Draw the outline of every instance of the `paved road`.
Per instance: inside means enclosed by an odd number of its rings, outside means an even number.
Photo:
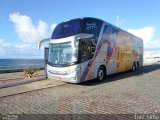
[[[0,114],[53,114],[57,115],[62,114],[70,115],[75,114],[86,114],[85,119],[96,119],[101,117],[99,116],[93,116],[93,115],[107,114],[112,116],[108,117],[111,119],[115,119],[114,116],[115,114],[120,116],[117,118],[125,119],[129,119],[131,114],[133,119],[134,116],[135,118],[135,114],[151,114],[155,115],[159,114],[159,120],[160,118],[160,64],[156,64],[154,65],[149,65],[145,66],[138,72],[133,73],[131,72],[127,72],[109,76],[104,81],[100,83],[95,80],[79,84],[66,84],[59,86],[41,90],[34,91],[17,95],[0,98]],[[86,116],[91,114],[92,116]],[[43,118],[44,116],[39,117]]]

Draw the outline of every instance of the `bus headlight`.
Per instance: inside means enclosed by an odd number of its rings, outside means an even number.
[[[69,74],[75,73],[80,70],[80,68],[78,68],[68,71],[66,71],[68,75]]]
[[[67,74],[70,74],[75,73],[75,70],[70,70],[72,71],[67,71]]]

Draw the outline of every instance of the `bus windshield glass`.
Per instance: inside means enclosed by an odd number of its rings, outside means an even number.
[[[52,44],[50,42],[49,49],[49,58],[48,63],[51,65],[64,65],[71,64],[77,61],[78,55],[77,48],[73,47],[71,43],[72,42],[68,42],[64,43]]]
[[[92,34],[96,37],[98,37],[99,36],[102,25],[103,22],[100,20],[95,19],[91,18],[87,18],[85,19],[75,19],[70,21],[64,22],[63,22],[57,25],[52,34],[51,39],[59,39],[67,37],[73,36],[77,34],[84,33],[88,34]]]
[[[101,20],[97,20],[92,18],[87,18],[89,19],[84,19],[81,31],[81,33],[91,34],[95,36],[93,37],[98,37],[99,36],[102,25],[103,22]]]
[[[67,37],[75,35],[79,33],[80,33],[80,19],[75,19],[77,20],[74,20],[66,22],[60,23],[62,24],[57,25],[52,34],[51,39],[58,39]]]

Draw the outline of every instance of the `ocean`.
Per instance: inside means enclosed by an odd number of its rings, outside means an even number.
[[[42,59],[0,59],[0,71],[7,70],[11,70],[24,69],[26,67],[42,68],[44,68],[44,60]]]

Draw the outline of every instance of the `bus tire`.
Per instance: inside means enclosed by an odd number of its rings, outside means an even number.
[[[98,81],[103,81],[106,75],[105,70],[103,66],[100,66],[97,73],[97,77]]]
[[[132,66],[132,70],[134,73],[137,69],[137,66],[135,62],[134,62]]]

